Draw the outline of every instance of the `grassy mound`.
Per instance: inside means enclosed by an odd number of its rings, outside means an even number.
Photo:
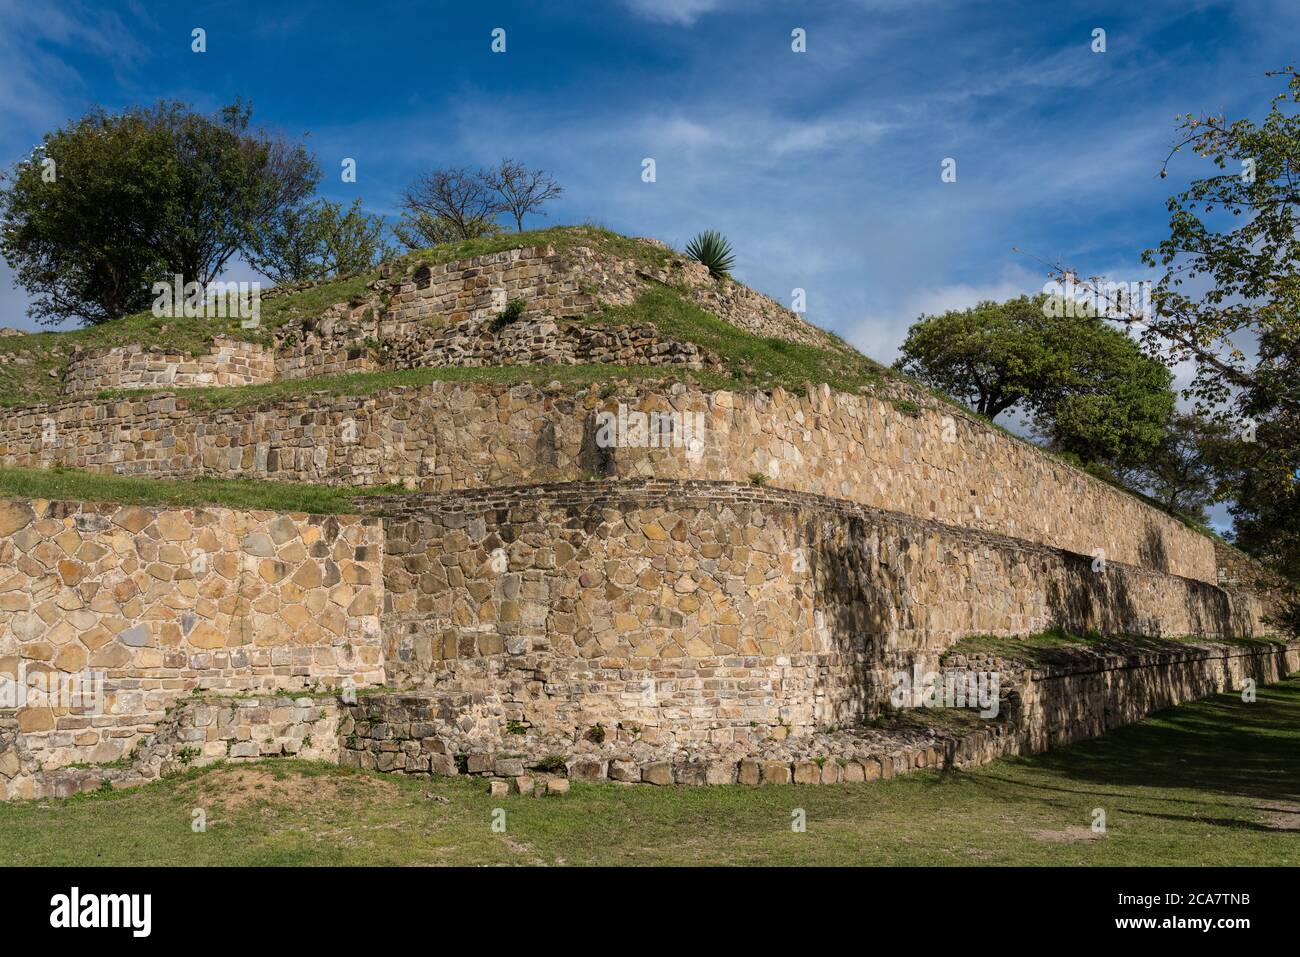
[[[63,468],[45,470],[2,468],[0,472],[0,496],[23,498],[185,507],[208,505],[242,509],[290,511],[323,514],[341,514],[358,512],[354,497],[399,493],[405,490],[399,486],[366,487],[330,486],[261,480],[194,479],[190,480],[102,475]]]
[[[204,353],[216,335],[263,344],[271,343],[275,329],[287,321],[318,315],[328,307],[363,294],[380,273],[379,267],[365,273],[262,299],[260,327],[245,330],[237,317],[158,319],[147,311],[112,322],[80,329],[0,338],[0,406],[20,407],[61,399],[62,374],[75,350],[141,344],[193,355]],[[443,245],[396,258],[387,265],[401,274],[424,264],[436,265],[524,246],[550,245],[561,251],[581,245],[634,261],[661,267],[675,254],[662,246],[626,237],[592,225],[513,233]]]

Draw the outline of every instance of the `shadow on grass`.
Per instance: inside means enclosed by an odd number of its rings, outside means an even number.
[[[1102,796],[1126,796],[1098,788],[1140,787],[1167,791],[1172,789],[1287,801],[1300,799],[1300,677],[1259,690],[1256,702],[1244,703],[1238,693],[1224,694],[1152,715],[1144,722],[1115,730],[1099,738],[1015,762],[1021,773],[1003,776],[995,772],[983,775],[989,781],[1042,792],[1043,800],[1050,800],[1050,791],[1070,793],[1070,789],[1034,784],[1033,773],[1041,770],[1080,783],[1080,792]],[[1163,800],[1180,801],[1179,795],[1167,795]]]

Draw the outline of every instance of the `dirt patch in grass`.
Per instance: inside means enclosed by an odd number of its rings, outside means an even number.
[[[276,773],[263,767],[231,770],[208,777],[198,787],[195,800],[200,807],[237,811],[260,802],[294,805],[314,802],[323,805],[338,802],[378,799],[389,795],[396,789],[393,782],[365,775],[336,776],[332,775],[305,776],[293,773]]]
[[[1280,805],[1264,809],[1267,811],[1263,822],[1272,830],[1293,832],[1300,832],[1300,805]]]
[[[1051,843],[1061,843],[1070,844],[1103,839],[1104,834],[1093,831],[1090,827],[1078,825],[1080,826],[1068,826],[1059,830],[1041,829],[1029,831],[1030,836],[1036,840]]]

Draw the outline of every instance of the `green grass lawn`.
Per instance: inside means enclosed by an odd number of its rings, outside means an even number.
[[[1255,704],[1228,694],[1167,711],[1101,738],[1032,758],[1005,760],[968,772],[920,772],[889,781],[837,786],[682,788],[577,784],[568,796],[490,798],[479,780],[389,777],[283,760],[196,771],[134,790],[0,806],[0,863],[7,865],[80,864],[458,864],[805,864],[1300,865],[1300,679],[1261,689]],[[1106,834],[1091,831],[1094,807],[1106,811]],[[206,810],[206,833],[190,829],[194,808]],[[806,812],[806,833],[791,831],[792,811]],[[505,811],[505,831],[491,829],[495,808]]]
[[[240,479],[169,479],[105,475],[58,467],[50,469],[0,468],[0,495],[20,498],[188,507],[211,505],[242,509],[261,509],[329,514],[355,513],[359,511],[354,497],[394,494],[406,491],[400,486],[390,485],[370,487],[328,486],[303,483]]]

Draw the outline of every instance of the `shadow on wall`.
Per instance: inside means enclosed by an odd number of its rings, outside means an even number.
[[[1171,566],[1164,537],[1153,523],[1147,520],[1143,540],[1139,544],[1140,564],[1144,567],[1155,569],[1163,572],[1170,573]]]
[[[878,529],[861,518],[849,517],[834,523],[809,517],[804,521],[803,538],[809,544],[810,573],[814,584],[814,604],[830,636],[830,650],[856,665],[850,671],[845,706],[852,710],[852,718],[873,718],[894,687],[888,677],[895,671],[911,669],[913,654],[890,643],[890,636],[915,629],[917,623],[906,583],[915,563],[907,553],[909,542],[904,538],[896,556],[884,555]]]
[[[583,423],[581,444],[579,452],[579,466],[584,474],[610,477],[617,474],[614,448],[603,446],[597,443],[598,424],[596,414],[592,412]]]
[[[1093,569],[1093,558],[1067,555],[1059,575],[1047,579],[1046,602],[1049,616],[1043,627],[1057,626],[1076,633],[1085,633],[1092,629],[1108,633],[1123,633],[1146,634],[1150,629],[1141,627],[1137,608],[1129,589],[1127,577],[1121,573]]]
[[[799,539],[806,543],[814,586],[814,605],[831,652],[860,663],[848,699],[859,715],[872,716],[892,689],[891,675],[918,665],[931,671],[952,642],[968,634],[1023,634],[1056,626],[1081,634],[1094,629],[1106,635],[1157,637],[1163,635],[1242,636],[1254,633],[1248,607],[1213,585],[1113,563],[1094,571],[1092,557],[1069,552],[992,547],[979,541],[952,541],[921,528],[883,528],[868,518],[838,514],[834,518],[802,517]]]
[[[1162,627],[1158,617],[1140,613],[1142,605],[1154,604],[1153,595],[1133,593],[1152,578],[1141,570],[1110,564],[1103,570],[1094,570],[1092,558],[1062,551],[1060,568],[1054,575],[1050,559],[1038,558],[1039,573],[1046,582],[1047,626],[1057,625],[1077,634],[1094,629],[1105,634],[1159,637],[1169,630]],[[1199,581],[1184,580],[1189,591],[1185,612],[1188,620],[1181,633],[1207,636],[1239,636],[1252,634],[1254,630],[1246,603],[1234,603],[1224,590]]]

